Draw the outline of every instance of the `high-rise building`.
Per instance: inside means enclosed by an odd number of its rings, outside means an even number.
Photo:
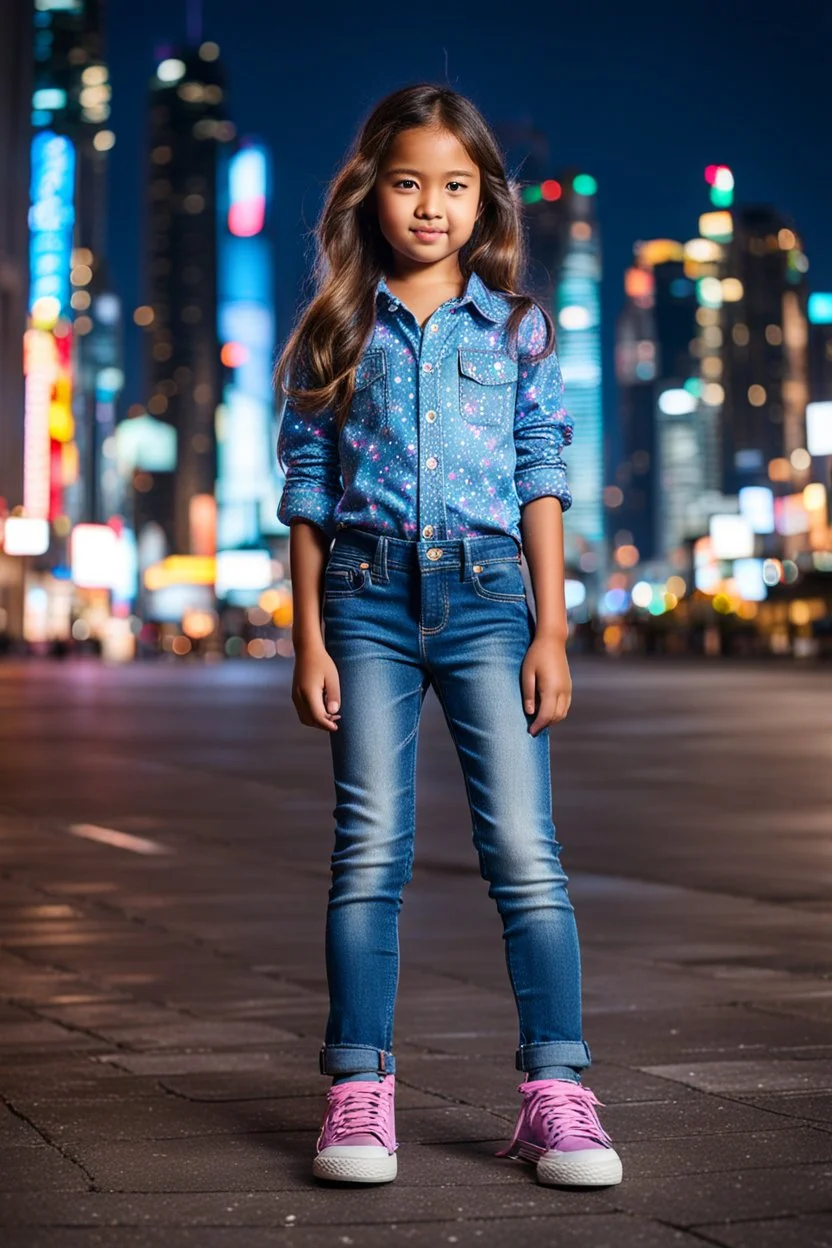
[[[685,274],[682,244],[661,238],[636,245],[634,266],[625,273],[626,304],[617,324],[616,368],[619,385],[622,457],[615,474],[616,490],[610,513],[614,551],[625,546],[629,562],[633,546],[640,562],[661,558],[684,538],[689,503],[701,490],[695,421],[697,364],[690,347],[696,331],[696,302],[694,282]]]
[[[0,529],[7,514],[23,504],[24,381],[23,370],[23,341],[26,325],[28,282],[27,218],[29,202],[29,174],[32,22],[30,4],[23,0],[0,0],[0,110],[0,317]],[[15,558],[0,553],[0,633],[18,637],[22,628],[22,569]]]
[[[213,503],[217,468],[215,413],[220,400],[220,346],[217,324],[217,180],[220,148],[235,136],[234,125],[227,119],[224,78],[217,45],[206,41],[196,49],[164,48],[151,83],[145,253],[146,303],[133,316],[146,331],[146,412],[176,432],[176,456],[168,471],[140,472],[135,476],[135,522],[141,550],[143,529],[163,534],[167,553],[194,554],[204,546],[205,518]]]
[[[724,393],[721,423],[722,490],[732,495],[744,486],[767,483],[770,462],[805,447],[805,412],[808,396],[805,273],[808,266],[793,225],[782,215],[769,207],[742,207],[733,213],[733,237],[725,240],[722,273],[722,298],[718,323],[722,336],[722,373],[719,381]]]
[[[558,177],[524,187],[529,259],[528,280],[531,290],[551,312],[557,328],[559,356],[566,390],[566,404],[574,418],[574,441],[566,452],[573,503],[565,518],[568,557],[575,570],[589,574],[601,570],[605,563],[604,467],[605,443],[603,414],[600,299],[601,259],[599,231],[595,215],[596,181],[591,175],[572,170]]]
[[[116,138],[109,126],[111,91],[105,51],[105,5],[103,0],[78,0],[72,4],[43,0],[35,6],[33,124],[37,135],[56,135],[59,141],[42,147],[54,156],[61,148],[71,189],[73,213],[69,278],[71,294],[58,337],[67,348],[67,366],[57,380],[57,409],[64,415],[52,421],[52,469],[50,518],[57,523],[57,536],[65,536],[72,523],[105,521],[111,513],[106,505],[117,497],[110,436],[115,428],[115,402],[123,384],[120,354],[120,303],[109,282],[106,259],[107,159]],[[40,244],[33,244],[33,251],[49,244],[49,231],[43,231]]]

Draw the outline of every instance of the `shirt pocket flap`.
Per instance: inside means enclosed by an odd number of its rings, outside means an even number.
[[[459,370],[465,376],[484,385],[498,385],[516,381],[518,376],[518,362],[509,356],[497,351],[481,350],[459,347]]]
[[[359,391],[370,385],[385,372],[385,358],[383,349],[373,349],[366,351],[356,368],[355,381],[355,390]]]

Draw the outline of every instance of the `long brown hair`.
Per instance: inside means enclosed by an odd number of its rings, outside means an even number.
[[[339,429],[347,418],[354,391],[355,370],[374,326],[376,286],[382,276],[393,272],[392,250],[382,233],[369,196],[390,145],[402,130],[438,124],[457,138],[480,170],[482,208],[470,238],[459,252],[459,265],[465,280],[474,270],[486,284],[514,302],[506,323],[511,350],[515,348],[520,322],[533,305],[539,307],[547,323],[547,341],[535,359],[543,358],[554,349],[555,333],[550,314],[529,295],[515,289],[526,259],[519,184],[508,179],[497,140],[480,112],[468,98],[443,86],[425,83],[402,88],[381,99],[364,123],[328,189],[322,214],[314,233],[316,253],[313,275],[317,292],[303,312],[276,362],[274,380],[278,395],[286,395],[298,411],[311,412],[332,408]]]

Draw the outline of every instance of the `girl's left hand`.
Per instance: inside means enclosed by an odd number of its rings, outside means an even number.
[[[527,714],[534,714],[537,694],[539,698],[537,713],[528,730],[534,737],[544,728],[565,718],[571,703],[572,683],[566,653],[565,643],[558,640],[537,636],[528,647],[521,669],[521,688],[524,707]]]

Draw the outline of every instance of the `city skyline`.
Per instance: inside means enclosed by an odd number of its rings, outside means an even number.
[[[191,11],[191,34],[218,42],[228,74],[230,106],[240,134],[257,133],[272,151],[275,171],[275,275],[278,338],[286,337],[312,260],[309,233],[317,218],[324,189],[361,121],[377,98],[405,82],[431,78],[471,95],[493,124],[522,121],[542,131],[549,141],[553,170],[568,165],[584,167],[599,181],[598,212],[604,247],[602,311],[607,419],[616,412],[612,357],[614,321],[623,304],[622,279],[636,241],[653,237],[687,238],[706,198],[701,174],[708,163],[726,163],[736,174],[738,204],[768,203],[795,221],[811,264],[808,280],[811,289],[832,289],[832,246],[823,205],[832,188],[832,173],[816,158],[824,143],[820,41],[808,39],[799,59],[784,55],[782,18],[772,2],[755,5],[754,14],[723,13],[715,3],[698,7],[696,18],[652,3],[642,5],[637,26],[604,1],[591,15],[567,12],[519,26],[516,41],[501,42],[497,74],[492,51],[496,14],[464,2],[445,17],[441,30],[410,27],[379,6],[365,8],[358,28],[327,4],[313,14],[285,13],[271,23],[252,9],[250,22],[207,0],[197,32]],[[139,10],[110,8],[107,21],[113,91],[111,263],[128,311],[142,302],[138,255],[146,137],[142,104],[159,48],[188,39],[187,7],[151,0]],[[128,331],[126,400],[142,401],[139,334]],[[820,32],[831,21],[798,2],[789,15],[795,29]],[[697,25],[713,31],[719,53],[705,58],[692,34]],[[779,73],[765,77],[759,69],[776,65]]]

